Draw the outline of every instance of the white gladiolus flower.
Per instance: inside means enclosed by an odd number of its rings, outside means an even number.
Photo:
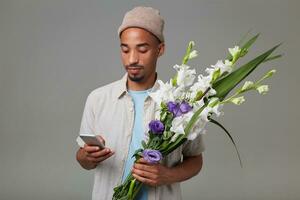
[[[192,129],[187,138],[189,140],[193,140],[199,135],[197,134],[201,134],[199,133],[201,130],[200,128],[199,130],[197,129],[196,131],[192,131]],[[199,132],[197,132],[198,130]]]
[[[193,84],[195,77],[196,72],[195,69],[190,70],[189,67],[190,66],[184,65],[180,65],[182,66],[176,65],[175,64],[174,69],[178,70],[177,71],[177,85],[185,87],[187,87]]]
[[[175,100],[178,99],[183,99],[185,95],[185,88],[182,86],[180,86],[176,88],[173,88],[173,97]]]
[[[197,51],[196,50],[192,50],[194,51],[190,52],[188,59],[192,59],[198,56]]]
[[[222,60],[218,60],[216,64],[215,65],[211,65],[211,68],[207,68],[205,71],[211,76],[213,75],[213,73],[219,69],[220,69],[220,75],[221,75],[225,72],[229,72],[229,74],[232,70],[232,64],[229,60],[225,60],[225,62],[224,64]]]
[[[204,93],[207,89],[211,87],[211,83],[210,85],[211,80],[211,76],[207,75],[209,76],[204,76],[200,74],[198,77],[198,81],[195,83],[194,84],[194,85],[190,87],[191,97],[193,99],[194,99],[199,91],[202,91]],[[211,88],[208,93],[208,95],[213,95],[217,92],[215,90]]]
[[[240,97],[234,98],[231,100],[230,101],[235,104],[237,105],[241,105],[245,100],[244,96],[242,96]]]
[[[165,83],[160,80],[158,80],[160,87],[157,91],[148,93],[150,97],[152,97],[155,102],[159,105],[160,105],[163,100],[163,102],[170,101],[174,101],[173,88],[171,84],[169,83]]]
[[[190,120],[194,113],[192,112],[188,112],[188,113],[178,117],[174,118],[172,122],[172,127],[171,125],[170,131],[174,132],[175,134],[172,136],[171,141],[174,142],[179,135],[181,135],[185,134],[184,129]]]
[[[225,60],[225,62],[224,64],[222,60],[218,60],[216,64],[215,63],[215,68],[220,68],[221,72],[222,75],[224,72],[229,72],[229,74],[232,70],[231,66],[231,62],[229,60]]]
[[[254,85],[255,84],[251,81],[246,81],[242,87],[242,91],[248,90],[249,89],[253,87]]]
[[[239,52],[240,54],[241,48],[240,50],[239,46],[235,46],[234,48],[228,48],[228,50],[232,56],[232,57],[236,57]]]
[[[201,100],[197,101],[194,103],[193,104],[193,112],[195,112],[204,105],[204,102],[202,98]]]
[[[207,122],[208,120],[209,122],[208,117],[208,116],[210,113],[215,114],[218,116],[222,115],[221,114],[221,113],[220,109],[222,108],[222,106],[218,104],[219,105],[217,105],[213,107],[208,106],[204,108],[200,115],[200,116],[202,120]]]
[[[232,68],[232,62],[227,59],[225,61],[225,65],[227,66],[231,66]]]
[[[194,125],[192,129],[191,129],[189,134],[188,135],[187,139],[190,140],[194,140],[199,134],[203,133],[204,129],[204,127],[205,127],[207,123],[206,121],[202,121],[200,118]]]
[[[185,134],[184,129],[187,125],[191,119],[194,114],[193,112],[189,112],[189,113],[183,115],[179,117],[174,118],[172,122],[172,126],[170,130],[171,131],[175,133],[172,137],[171,140],[173,143],[177,138],[179,136]],[[193,126],[190,131],[190,132],[187,137],[188,140],[192,140],[196,138],[201,132],[205,126],[206,125],[206,121],[201,120],[201,118],[197,120],[197,121]]]
[[[265,94],[269,91],[269,89],[268,85],[262,85],[256,88],[257,89],[259,93],[264,95]]]
[[[200,116],[201,120],[206,122],[210,121],[208,119],[208,115],[211,109],[211,107],[205,107],[201,113]]]
[[[216,105],[213,107],[212,107],[210,112],[213,114],[214,114],[218,117],[222,114],[221,111],[222,105],[216,104],[218,105]]]

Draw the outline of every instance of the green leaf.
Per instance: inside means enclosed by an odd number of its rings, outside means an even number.
[[[137,149],[134,153],[132,157],[136,157],[136,158],[141,156],[141,152],[144,150],[140,148],[141,149]]]
[[[279,55],[272,56],[264,60],[263,63],[273,60],[279,58],[283,56],[283,54],[277,54]]]
[[[149,139],[148,148],[152,149],[156,149],[159,148],[160,145],[163,141],[160,136],[155,135],[150,141]]]
[[[252,60],[241,67],[237,69],[228,75],[217,81],[212,86],[216,91],[217,92],[215,96],[219,98],[221,100],[223,100],[232,89],[250,74],[253,70],[257,68],[257,66],[263,62],[280,44],[279,44],[257,57]]]
[[[241,168],[243,167],[240,155],[238,150],[236,144],[231,135],[225,128],[225,127],[215,120],[209,117],[209,121],[215,124],[221,128],[223,129],[230,139],[234,146],[237,153],[238,158],[240,163]]]
[[[187,140],[184,135],[180,135],[180,137],[179,135],[175,142],[171,143],[169,143],[168,147],[165,149],[160,152],[164,155],[162,156],[165,156],[172,152],[173,151]]]
[[[217,105],[219,103],[219,99],[217,98],[211,98],[208,105],[209,107],[213,107]]]
[[[241,46],[244,41],[250,33],[252,30],[253,29],[249,29],[241,38],[237,45],[240,46]]]
[[[142,146],[145,150],[147,147],[147,145],[145,141],[143,139],[142,144]]]

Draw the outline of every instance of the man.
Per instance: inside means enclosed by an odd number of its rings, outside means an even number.
[[[86,133],[97,134],[100,141],[105,142],[106,148],[100,151],[98,147],[85,145],[78,139],[79,146],[81,146],[77,152],[77,159],[81,166],[86,169],[95,169],[95,175],[93,193],[93,200],[98,200],[102,199],[107,200],[112,198],[113,188],[121,183],[131,171],[136,179],[141,182],[145,183],[137,199],[160,200],[172,200],[181,199],[180,182],[188,179],[196,175],[202,169],[202,153],[204,148],[201,135],[194,140],[185,143],[166,157],[160,164],[153,164],[147,163],[144,159],[140,159],[137,164],[133,164],[132,156],[134,151],[140,147],[141,140],[147,140],[147,125],[154,117],[154,112],[157,106],[148,94],[149,91],[154,91],[158,88],[156,68],[157,58],[164,54],[165,46],[163,34],[164,21],[157,10],[150,7],[137,7],[125,14],[122,24],[118,31],[120,39],[121,54],[122,62],[127,73],[120,80],[99,88],[91,92],[87,99],[81,123],[80,133]]]

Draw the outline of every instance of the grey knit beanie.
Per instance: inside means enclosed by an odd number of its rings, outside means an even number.
[[[154,35],[162,42],[164,41],[163,31],[164,27],[164,21],[159,12],[159,11],[151,7],[136,7],[126,13],[123,19],[123,21],[121,25],[118,30],[118,33],[119,37],[123,30],[124,30],[131,27],[137,27],[142,28],[148,31]]]

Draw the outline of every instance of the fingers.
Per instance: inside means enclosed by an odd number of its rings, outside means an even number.
[[[97,157],[87,157],[87,160],[96,164],[97,164],[105,160],[110,157],[115,153],[113,152],[111,152],[103,156],[99,157],[95,158]]]
[[[144,159],[144,158],[141,158],[136,162],[140,163],[149,164],[151,164]]]
[[[138,176],[145,178],[154,179],[158,178],[156,174],[146,171],[135,168],[133,168],[132,171],[132,173],[137,175]]]
[[[108,148],[106,148],[102,149],[97,146],[87,145],[85,144],[83,148],[85,156],[85,159],[93,163],[98,164],[103,161],[112,156],[115,152]],[[105,141],[103,137],[99,135],[96,135],[96,137],[101,143],[105,145]]]
[[[143,183],[147,184],[151,186],[157,186],[158,184],[158,182],[154,180],[149,179],[141,176],[134,173],[132,174],[134,178],[135,178],[139,181]]]
[[[87,154],[88,157],[92,157],[96,158],[104,156],[112,152],[113,152],[113,151],[107,148],[103,149],[99,151],[93,152]]]
[[[135,163],[134,166],[134,168],[145,171],[153,173],[158,173],[158,171],[157,164],[150,164],[138,162],[139,163]]]
[[[151,165],[138,162],[140,163],[135,163],[132,170],[132,175],[139,181],[152,186],[156,186],[164,184],[169,183],[168,179],[165,178],[167,173],[167,170],[160,164],[151,164]]]
[[[97,146],[90,146],[86,144],[85,144],[83,148],[85,152],[90,153],[96,152],[100,150],[101,149]]]

